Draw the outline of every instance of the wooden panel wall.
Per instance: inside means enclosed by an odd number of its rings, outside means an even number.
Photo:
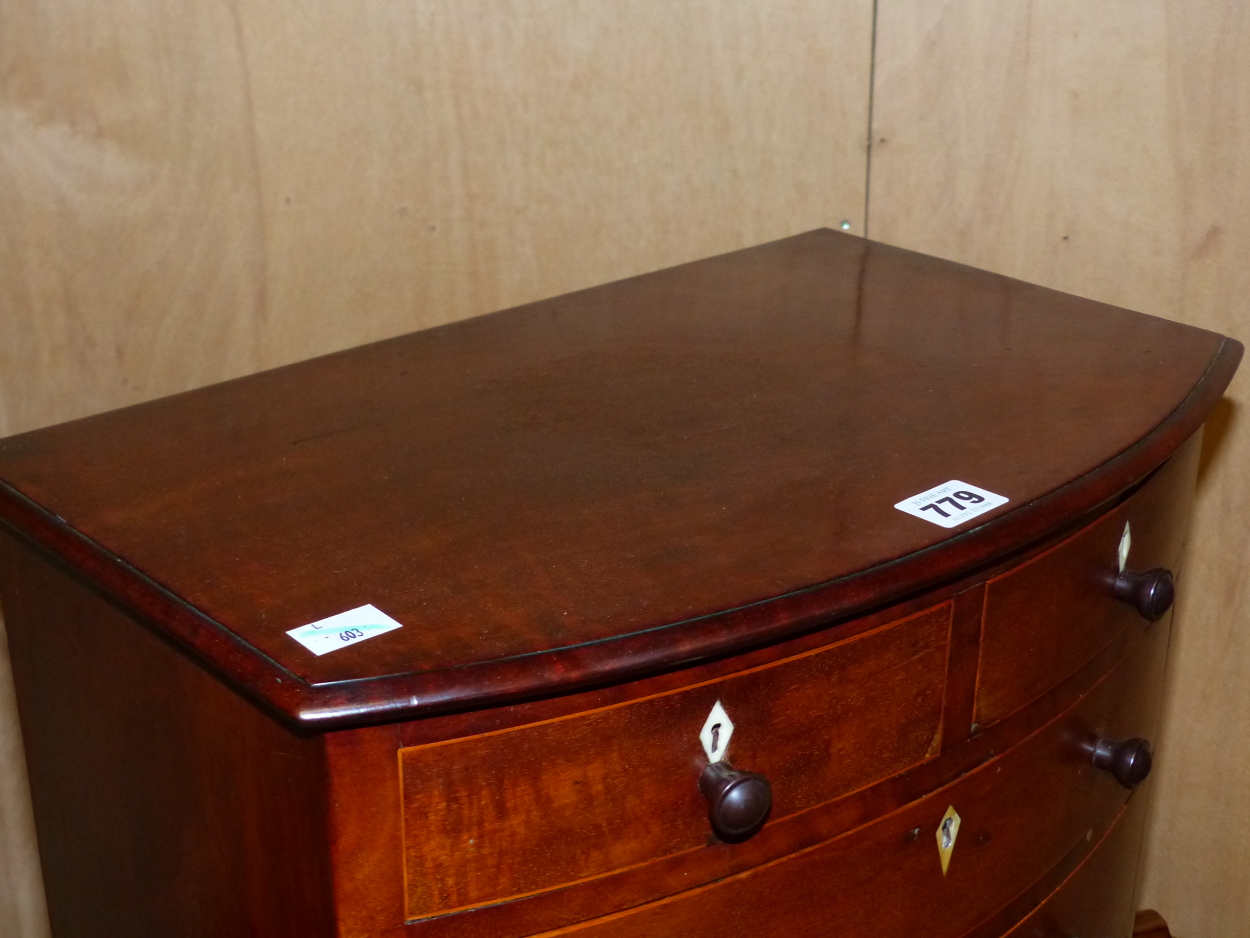
[[[247,3],[241,30],[252,73],[262,217],[272,230],[267,240],[271,323],[282,348],[263,350],[265,360],[292,357],[534,300],[846,219],[862,231],[871,11],[867,0],[700,0],[693,2],[604,3],[599,0],[338,2],[328,10],[294,0]]]
[[[1250,340],[1250,45],[1250,7],[1236,0],[1051,0],[879,0],[869,222],[873,237]],[[1178,935],[1223,938],[1244,935],[1250,921],[1250,618],[1250,442],[1245,410],[1250,391],[1249,366],[1241,372],[1209,431],[1189,557],[1183,574],[1167,691],[1167,723],[1161,747],[1139,904],[1158,908]]]
[[[284,0],[123,0],[94,4],[59,0],[0,0],[0,436],[107,409],[310,356],[847,220],[863,231],[873,0],[631,0],[334,0],[313,4]],[[0,674],[0,935],[23,938],[41,934],[37,884],[6,674]]]
[[[584,287],[848,219],[862,231],[872,0],[703,0],[610,4],[587,0],[336,0],[312,5],[291,0],[201,0],[179,5],[143,0],[102,4],[0,0],[0,436],[368,341]]]

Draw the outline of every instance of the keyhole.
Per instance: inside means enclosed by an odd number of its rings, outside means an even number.
[[[721,727],[720,723],[712,725],[711,732],[711,749],[714,754],[719,752],[719,739]]]
[[[948,817],[942,822],[942,850],[949,850],[952,846],[953,842],[952,831],[954,823],[954,818]]]

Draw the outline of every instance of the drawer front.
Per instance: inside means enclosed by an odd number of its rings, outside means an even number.
[[[1132,539],[1126,569],[1141,572],[1158,567],[1177,569],[1196,473],[1199,440],[1194,438],[1164,466],[1140,490],[1115,509],[1055,547],[989,582],[987,587],[974,715],[974,721],[983,727],[1000,720],[1046,692],[1090,660],[1125,628],[1146,624],[1134,607],[1111,596],[1111,584],[1117,574],[1119,547],[1127,523]]]
[[[720,679],[586,713],[450,741],[400,749],[407,915],[409,920],[536,893],[680,853],[705,849],[710,835],[706,804],[698,790],[698,778],[707,761],[698,736],[717,700],[735,723],[726,756],[736,767],[764,773],[773,785],[773,819],[789,815],[892,775],[926,759],[934,751],[940,728],[950,617],[949,603],[832,645]]]
[[[750,935],[754,938],[822,938],[829,935],[871,935],[875,938],[960,938],[1047,876],[1060,862],[1094,844],[1120,813],[1129,795],[1114,779],[1091,766],[1081,745],[1100,735],[1123,737],[1148,733],[1154,720],[1153,687],[1166,653],[1166,630],[1161,627],[1071,708],[1006,752],[948,786],[877,821],[805,851],[699,888],[625,912],[549,933],[584,938],[653,938],[658,935]],[[953,807],[962,820],[944,876],[938,853],[938,834],[947,810]]]
[[[1051,896],[1007,934],[1003,938],[1126,938],[1132,933],[1134,914],[1133,903],[1137,860],[1142,838],[1141,810],[1137,803],[1124,810],[1113,826],[1081,864],[1054,892]]]

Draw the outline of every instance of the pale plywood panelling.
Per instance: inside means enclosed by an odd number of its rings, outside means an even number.
[[[847,219],[862,227],[872,6],[863,0],[757,0],[607,3],[585,0],[300,3],[295,0],[243,1],[241,9],[256,112],[272,321],[265,358],[269,364],[546,297]]]
[[[862,227],[871,17],[869,0],[817,0],[604,4],[583,0],[301,4],[288,0],[201,1],[178,9],[146,0],[91,6],[0,0],[0,210],[7,221],[0,229],[0,433],[13,432],[391,335],[848,219]]]
[[[263,328],[263,256],[244,62],[240,54],[237,25],[224,4],[200,3],[173,8],[150,0],[97,4],[38,3],[0,0],[0,341],[0,435],[160,395],[255,369]]]
[[[1025,0],[957,2],[881,1],[879,22],[870,220],[872,237],[937,255],[976,263],[997,271],[1161,315],[1179,310],[1181,286],[1174,272],[1183,235],[1177,227],[1180,214],[1161,35],[1165,17],[1162,3],[1132,0],[1092,3],[1073,0],[1039,4]]]
[[[1250,916],[1250,676],[1250,437],[1246,409],[1250,398],[1250,363],[1244,365],[1230,395],[1233,405],[1211,428],[1217,445],[1200,492],[1184,599],[1178,614],[1179,636],[1174,640],[1169,687],[1167,744],[1156,791],[1142,888],[1143,902],[1173,912],[1176,934],[1216,938],[1245,935]],[[1238,0],[1193,4],[1175,0],[1168,4],[1165,69],[1169,77],[1168,93],[1184,241],[1174,274],[1184,287],[1179,317],[1250,341],[1250,140],[1250,8]]]
[[[1241,337],[1250,335],[1250,66],[1250,14],[1238,0],[1083,2],[880,0],[869,220],[873,237]],[[1205,466],[1174,632],[1165,718],[1139,904],[1159,908],[1177,934],[1219,938],[1243,935],[1250,914],[1250,684],[1250,435],[1244,423],[1250,372],[1244,371],[1230,390],[1231,404],[1212,428],[1214,452]]]

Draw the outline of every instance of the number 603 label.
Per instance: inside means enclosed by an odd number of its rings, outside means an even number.
[[[287,631],[289,635],[314,654],[320,656],[402,627],[399,622],[369,604]]]
[[[895,508],[943,527],[952,528],[965,523],[1009,501],[1006,497],[957,480],[953,480],[894,504]]]

